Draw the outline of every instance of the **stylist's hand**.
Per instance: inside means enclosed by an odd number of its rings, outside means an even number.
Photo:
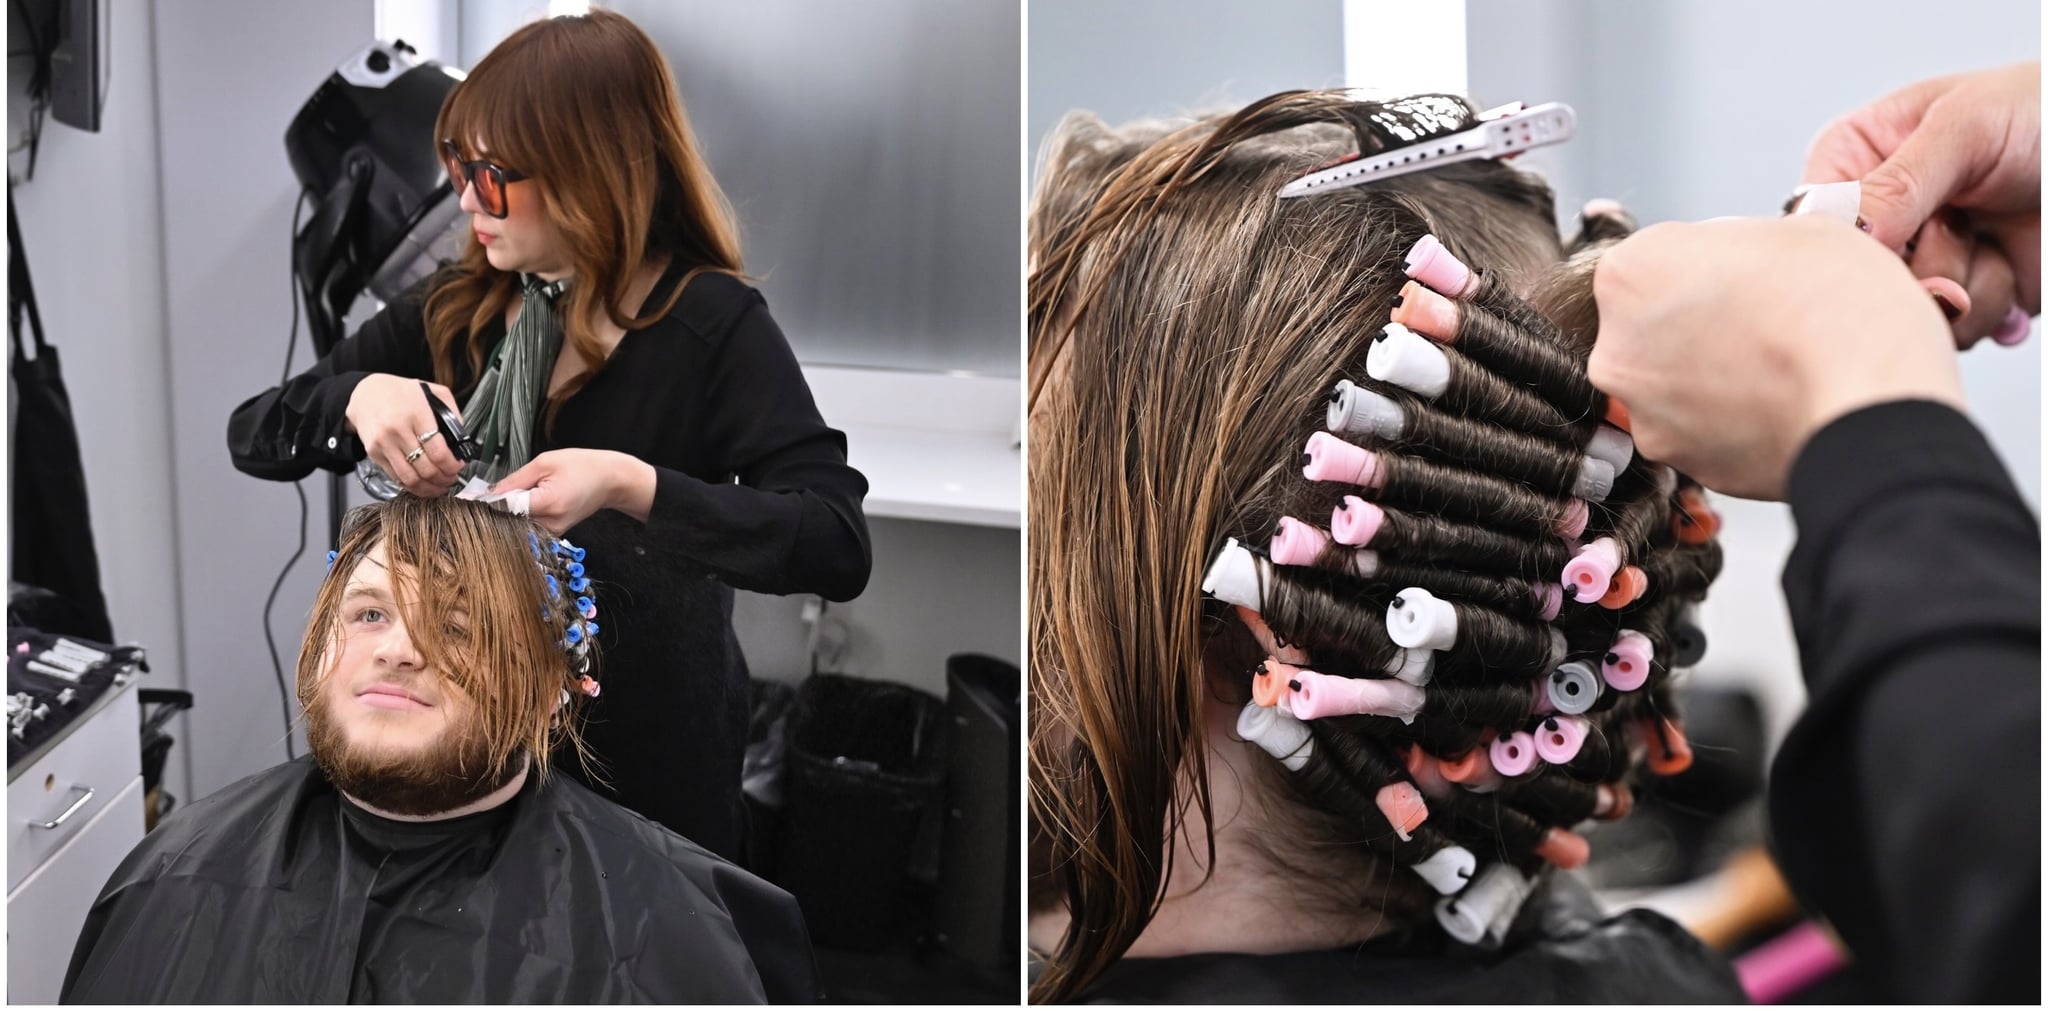
[[[2037,62],[1928,80],[1905,88],[1834,121],[1814,140],[1804,171],[1805,182],[1862,181],[1862,214],[1873,235],[1888,249],[1905,249],[1916,277],[1952,279],[1962,291],[1929,285],[1966,311],[1951,323],[1955,339],[1963,348],[2003,328],[2008,338],[2025,334],[2026,318],[2040,312],[2040,68]]]
[[[345,413],[349,424],[365,447],[367,457],[412,494],[428,498],[445,494],[458,480],[462,465],[440,435],[421,441],[427,433],[438,433],[436,419],[416,379],[377,372],[366,377],[356,385]],[[446,387],[428,383],[435,395],[454,410],[455,398]],[[415,459],[406,459],[415,449],[423,451]]]
[[[655,482],[653,467],[628,454],[607,450],[563,449],[540,454],[493,486],[492,492],[529,490],[528,515],[559,537],[600,509],[614,508],[644,522],[652,505]]]
[[[1898,257],[1841,221],[1810,216],[1779,218],[1657,224],[1624,240],[1600,258],[1593,281],[1601,328],[1590,361],[1590,381],[1627,406],[1637,447],[1646,457],[1676,466],[1716,491],[1756,499],[1781,499],[1791,464],[1806,441],[1826,423],[1858,408],[1898,399],[1929,399],[1964,409],[1955,355],[1944,319]]]

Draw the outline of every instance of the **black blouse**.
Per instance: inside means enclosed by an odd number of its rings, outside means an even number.
[[[535,453],[570,447],[622,451],[654,466],[658,478],[653,505],[646,523],[603,509],[565,535],[589,551],[586,562],[598,591],[603,692],[590,708],[584,737],[600,763],[594,778],[568,759],[561,768],[702,845],[736,860],[740,852],[740,773],[749,713],[747,667],[731,630],[732,588],[775,594],[816,593],[836,602],[854,598],[865,588],[872,560],[862,503],[867,481],[846,463],[844,435],[823,423],[795,357],[758,291],[729,275],[707,272],[694,277],[665,319],[624,335],[601,371],[561,406],[552,429],[535,432]],[[270,480],[298,480],[318,468],[348,472],[366,453],[344,418],[355,385],[372,372],[433,378],[421,304],[431,278],[400,297],[304,373],[241,404],[229,419],[229,447],[237,469]],[[647,298],[649,306],[664,302],[684,270],[673,265]],[[458,351],[457,392],[474,384],[465,353]],[[489,349],[505,331],[495,322],[477,338]]]

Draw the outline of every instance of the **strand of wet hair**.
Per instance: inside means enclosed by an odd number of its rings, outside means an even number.
[[[1449,684],[1474,684],[1530,681],[1560,662],[1567,646],[1563,634],[1548,623],[1515,620],[1498,612],[1459,601],[1441,599],[1419,587],[1402,588],[1388,603],[1384,619],[1390,641],[1405,648],[1435,650],[1439,677],[1450,675]]]
[[[1597,781],[1585,781],[1557,773],[1552,769],[1544,769],[1532,775],[1513,780],[1503,786],[1500,791],[1502,800],[1523,814],[1540,823],[1570,828],[1591,817],[1598,803]]]
[[[1439,596],[1458,599],[1501,612],[1522,621],[1546,621],[1556,617],[1563,596],[1556,583],[1535,583],[1518,577],[1477,575],[1464,571],[1391,558],[1373,550],[1348,547],[1334,541],[1329,533],[1293,517],[1282,517],[1268,552],[1276,565],[1305,566],[1393,587],[1420,586]]]
[[[1355,437],[1371,436],[1391,448],[1434,462],[1465,465],[1528,485],[1553,498],[1576,497],[1598,502],[1610,492],[1615,474],[1611,463],[1569,450],[1552,441],[1496,425],[1435,410],[1419,398],[1388,384],[1359,385],[1341,379],[1329,395],[1325,421],[1330,431]]]
[[[1724,562],[1723,551],[1718,542],[1711,541],[1698,547],[1680,546],[1656,552],[1638,562],[1649,581],[1650,592],[1660,598],[1695,600],[1702,598],[1714,579],[1718,577]]]
[[[1390,857],[1396,867],[1413,869],[1457,845],[1433,823],[1434,811],[1427,812],[1422,823],[1403,825],[1407,839],[1393,824],[1379,802],[1380,791],[1387,786],[1403,783],[1414,786],[1403,768],[1386,769],[1369,754],[1375,742],[1329,731],[1319,720],[1307,723],[1313,744],[1307,760],[1291,771],[1294,783],[1322,809],[1331,812],[1358,826],[1365,834],[1359,843],[1372,851]]]
[[[1537,701],[1530,685],[1524,682],[1508,682],[1499,684],[1459,685],[1432,683],[1427,693],[1425,705],[1414,727],[1416,740],[1433,754],[1461,754],[1480,744],[1486,730],[1520,726],[1529,719]]]

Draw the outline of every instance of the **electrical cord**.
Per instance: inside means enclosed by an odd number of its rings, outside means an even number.
[[[302,480],[292,482],[299,504],[298,546],[276,578],[263,609],[262,623],[280,699],[280,706],[286,733],[284,739],[288,759],[297,759],[292,740],[291,694],[287,689],[277,645],[271,627],[271,614],[278,594],[287,576],[305,552],[309,514],[309,507]],[[300,317],[300,299],[295,270],[289,278],[293,315],[280,382],[280,386],[290,379]],[[309,192],[302,189],[295,206],[291,235],[295,242]]]

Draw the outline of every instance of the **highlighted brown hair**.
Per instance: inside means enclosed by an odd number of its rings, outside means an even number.
[[[563,560],[544,550],[537,562],[530,537],[547,544],[550,536],[531,520],[479,503],[448,498],[424,499],[402,494],[391,500],[359,508],[349,513],[335,560],[317,594],[297,665],[297,691],[302,708],[315,705],[343,634],[341,606],[350,575],[380,542],[385,547],[393,588],[416,648],[427,665],[469,697],[478,713],[471,726],[499,768],[530,755],[544,779],[554,749],[569,747],[589,769],[593,760],[582,744],[576,715],[587,696],[571,689],[567,705],[560,699],[582,673],[560,642],[574,616],[573,593],[550,597],[545,576],[551,573],[564,588],[570,578]],[[594,647],[589,675],[598,674]]]
[[[538,20],[517,30],[492,50],[448,96],[437,120],[435,139],[450,138],[466,158],[477,158],[476,144],[488,144],[490,160],[525,173],[535,182],[545,213],[562,234],[573,278],[562,314],[565,341],[587,367],[550,399],[547,417],[601,368],[605,355],[597,334],[600,318],[627,330],[643,328],[666,315],[692,276],[708,270],[738,275],[744,267],[732,210],[698,149],[667,62],[643,30],[618,13],[596,8],[587,14]],[[471,235],[458,262],[437,278],[425,304],[437,380],[452,386],[456,350],[465,334],[479,332],[501,317],[518,293],[518,278],[491,267],[480,244]],[[663,255],[687,264],[687,273],[664,304],[636,317],[624,303],[643,265]],[[467,350],[472,374],[479,373],[488,348],[472,341]]]

